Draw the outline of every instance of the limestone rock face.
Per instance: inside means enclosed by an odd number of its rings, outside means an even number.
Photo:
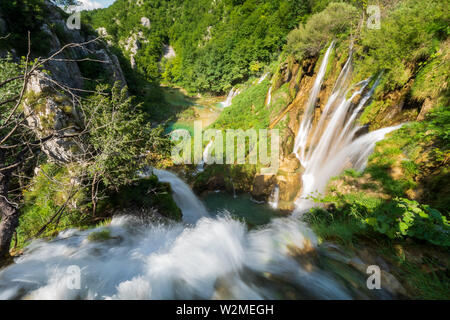
[[[96,51],[95,52],[99,59],[105,62],[104,67],[106,70],[107,68],[108,73],[112,75],[112,80],[115,82],[119,82],[122,86],[126,86],[127,83],[119,62],[117,56],[113,54],[109,54],[105,49],[101,49]]]
[[[142,44],[140,43],[148,43],[148,39],[147,41],[143,33],[144,32],[140,31],[136,33],[132,33],[127,39],[119,41],[120,46],[129,54],[130,58],[130,62],[132,69],[136,68],[136,62],[135,58],[140,48],[141,50]]]
[[[68,61],[70,52],[74,53],[77,57],[79,53],[69,49],[69,51],[62,53],[55,57],[56,60],[49,61],[46,67],[51,73],[53,78],[62,84],[72,88],[83,88],[83,78],[79,68],[76,62],[72,61]],[[41,30],[47,35],[50,40],[50,48],[49,52],[52,54],[61,48],[63,44],[61,44],[60,40],[50,28],[47,24],[43,24]],[[61,25],[60,21],[57,22]]]
[[[81,132],[83,125],[83,118],[69,97],[61,93],[61,87],[56,84],[70,88],[74,93],[78,89],[82,89],[84,85],[84,78],[78,60],[89,58],[97,59],[103,61],[99,63],[111,77],[111,81],[119,81],[123,86],[127,84],[118,60],[116,56],[110,53],[105,43],[100,41],[92,41],[84,47],[78,46],[67,48],[43,66],[49,73],[37,71],[30,78],[22,106],[27,117],[27,122],[38,138],[42,139],[51,136],[55,137],[42,143],[41,150],[53,160],[66,163],[78,160],[85,147],[82,142],[75,138],[66,137]],[[94,39],[94,35],[87,35],[79,30],[69,30],[66,24],[66,18],[62,15],[61,11],[48,1],[46,1],[47,10],[46,23],[42,24],[41,30],[47,37],[49,45],[48,52],[44,55],[48,57],[59,51],[65,45],[69,43],[84,43]],[[9,26],[1,16],[0,11],[0,35],[9,32]],[[17,58],[12,48],[8,50]],[[1,57],[7,53],[0,52]]]
[[[268,198],[272,192],[272,191],[275,187],[276,183],[276,176],[274,175],[266,175],[258,174],[260,175],[256,175],[254,180],[252,192],[251,193],[253,198],[258,201],[267,201]]]
[[[164,55],[162,56],[167,59],[168,59],[176,57],[176,53],[173,47],[168,45],[164,45],[163,48]]]
[[[285,211],[292,211],[296,205],[294,203],[300,193],[302,185],[302,169],[298,160],[293,154],[287,158],[283,159],[280,165],[280,168],[277,177],[277,184],[280,190],[279,201],[279,209]]]
[[[85,46],[78,46],[67,48],[44,66],[49,72],[52,79],[63,85],[73,89],[82,89],[84,84],[84,77],[80,69],[80,64],[76,60],[91,58],[105,61],[105,63],[98,63],[113,75],[112,79],[115,81],[121,81],[125,87],[126,82],[117,57],[110,53],[105,42],[100,41],[93,41]],[[66,23],[66,17],[62,15],[62,12],[49,1],[45,1],[47,15],[45,18],[46,23],[41,25],[41,31],[45,34],[49,44],[49,48],[44,56],[50,56],[59,50],[65,45],[69,43],[84,43],[96,38],[92,35],[89,35],[77,29],[69,30]],[[0,36],[9,32],[8,26],[0,11]],[[5,56],[6,52],[0,52],[0,56]],[[14,49],[8,49],[13,53]]]
[[[42,144],[41,149],[45,153],[52,159],[61,162],[66,163],[74,161],[80,155],[80,151],[84,149],[81,143],[73,139],[62,138],[68,135],[72,135],[80,132],[82,125],[81,116],[68,98],[54,90],[51,83],[42,72],[36,72],[30,79],[26,96],[23,102],[24,111],[27,116],[27,122],[38,138],[43,139],[51,135],[57,137],[47,141]]]
[[[298,160],[293,154],[287,158],[281,159],[280,167],[276,175],[267,175],[257,174],[255,177],[251,194],[254,199],[260,201],[267,201],[277,186],[279,187],[279,209],[283,211],[292,211],[296,207],[294,203],[300,193],[302,184],[301,182],[302,174],[302,169]]]

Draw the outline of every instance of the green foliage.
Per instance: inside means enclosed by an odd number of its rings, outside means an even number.
[[[331,40],[348,37],[349,33],[352,28],[356,27],[359,14],[357,9],[349,4],[341,3],[331,3],[326,9],[312,16],[305,24],[301,24],[299,28],[292,31],[288,34],[286,49],[288,53],[294,55],[299,61],[306,57],[311,57],[317,55],[324,46],[331,42]]]
[[[98,85],[105,84],[109,83],[110,79],[113,78],[111,74],[109,74],[102,64],[92,60],[97,60],[98,58],[95,54],[90,54],[86,56],[86,60],[78,62],[78,64],[80,71],[83,76],[84,80],[84,89],[87,90],[94,91]]]
[[[50,222],[51,219],[65,203],[72,196],[66,209],[62,212],[60,217],[54,220],[54,223],[49,224],[41,236],[52,236],[62,230],[69,228],[80,227],[90,222],[90,218],[82,213],[83,205],[86,199],[85,190],[72,190],[71,183],[72,176],[70,175],[67,167],[61,167],[55,164],[49,163],[42,165],[28,188],[23,191],[23,206],[21,210],[20,222],[17,231],[17,249],[23,246],[38,233],[43,226]],[[75,195],[71,195],[71,190]]]
[[[388,16],[381,21],[381,29],[364,29],[361,39],[361,49],[358,54],[357,65],[357,70],[362,78],[384,71],[384,84],[386,88],[393,89],[403,86],[416,72],[421,63],[433,57],[439,47],[439,42],[447,38],[449,34],[449,26],[450,19],[447,1],[433,0],[425,2],[420,0],[406,0],[400,2],[394,10],[389,11]]]
[[[325,197],[316,201],[333,204],[332,208],[328,211],[321,209],[312,209],[307,218],[318,235],[325,239],[337,239],[349,244],[357,237],[377,237],[377,234],[382,234],[391,239],[404,239],[408,237],[426,241],[439,246],[450,246],[450,225],[446,218],[437,210],[426,205],[422,205],[415,201],[402,198],[397,198],[387,201],[367,196],[361,193]]]
[[[370,157],[365,172],[371,174],[372,178],[381,182],[385,192],[393,196],[404,197],[408,190],[416,188],[420,182],[424,190],[421,201],[435,207],[444,212],[448,212],[450,201],[447,195],[450,176],[448,168],[445,164],[448,158],[450,150],[450,111],[448,107],[442,106],[432,111],[424,121],[410,123],[391,134],[384,140],[377,144],[375,151]],[[401,169],[402,174],[394,177],[391,172]]]
[[[448,96],[445,99],[449,100],[448,81],[450,77],[450,46],[447,40],[441,43],[440,49],[431,55],[428,60],[420,62],[418,65],[419,69],[415,77],[415,80],[411,88],[411,96],[418,101],[423,101],[428,98],[433,99],[439,97],[441,93]]]
[[[242,129],[244,130],[252,128],[259,129],[263,129],[268,127],[270,123],[270,119],[271,111],[265,105],[266,97],[270,84],[268,80],[264,80],[261,84],[251,85],[251,81],[248,88],[234,98],[232,106],[225,108],[213,125],[214,128],[221,129]]]
[[[358,236],[362,236],[366,231],[366,226],[361,221],[361,219],[350,215],[343,215],[335,214],[319,208],[311,209],[311,212],[307,214],[305,218],[313,230],[315,234],[319,236],[320,239],[330,241],[334,241],[346,245],[352,245]]]
[[[411,286],[417,290],[417,294],[416,299],[429,300],[450,300],[450,277],[446,274],[444,270],[440,271],[424,272],[422,268],[420,268],[412,263],[407,262],[403,262],[403,267],[406,271],[406,280]],[[430,259],[427,264],[431,270],[439,270],[439,264]]]
[[[386,235],[391,239],[407,237],[415,238],[425,240],[435,245],[446,246],[450,246],[450,225],[446,218],[440,212],[425,205],[421,205],[417,202],[406,199],[399,198],[392,201],[386,202],[380,206],[364,221],[378,232]]]
[[[4,81],[11,78],[21,75],[21,69],[19,65],[13,62],[11,56],[8,56],[4,59],[0,59],[0,81]],[[0,88],[0,96],[3,102],[4,101],[8,100],[18,95],[20,91],[22,84],[21,78],[17,80],[13,81]],[[4,124],[3,121],[7,118],[3,116],[9,113],[14,105],[14,102],[13,102],[0,105],[0,113],[2,117],[0,117],[0,126]],[[0,131],[0,135],[3,136],[2,131]]]
[[[90,233],[88,237],[88,240],[92,242],[100,242],[109,240],[113,237],[111,237],[111,232],[110,230],[105,228],[105,229],[95,232]]]
[[[128,184],[136,178],[137,172],[142,164],[138,160],[143,154],[162,153],[168,150],[167,140],[162,137],[162,128],[153,129],[138,106],[133,105],[132,98],[128,96],[126,88],[120,89],[117,83],[111,90],[110,94],[104,94],[106,87],[99,87],[98,93],[89,99],[86,111],[89,127],[88,141],[94,150],[94,158],[89,169],[93,176],[98,175],[102,178],[102,182],[108,187],[118,188],[123,185]]]
[[[310,4],[308,0],[256,0],[212,2],[208,0],[188,1],[157,1],[145,2],[140,6],[126,0],[118,0],[110,8],[84,13],[86,18],[95,28],[104,27],[117,46],[121,40],[127,39],[132,33],[140,31],[144,33],[145,40],[136,58],[138,72],[156,81],[161,75],[165,81],[178,84],[192,92],[200,91],[204,92],[223,93],[229,90],[234,84],[239,83],[262,71],[262,66],[274,60],[284,43],[287,32],[304,19],[309,12]],[[160,64],[163,44],[172,44],[178,56]],[[140,25],[141,17],[148,17],[151,22],[150,30]]]
[[[0,1],[0,11],[9,28],[9,36],[0,40],[0,48],[4,47],[8,49],[14,48],[19,55],[25,55],[28,50],[28,31],[30,31],[31,37],[31,44],[35,54],[41,54],[46,53],[50,45],[49,40],[44,31],[41,30],[41,25],[45,23],[45,18],[48,13],[44,4],[44,0],[14,0],[10,1]],[[7,35],[0,35],[1,38]]]
[[[182,216],[181,210],[177,206],[172,197],[172,192],[170,184],[160,183],[155,175],[153,175],[148,178],[141,179],[129,185],[123,186],[116,192],[112,193],[109,197],[100,203],[100,205],[104,210],[130,208],[145,209],[155,208],[161,215],[176,220],[181,220]]]

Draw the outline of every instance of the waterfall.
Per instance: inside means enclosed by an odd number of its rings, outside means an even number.
[[[371,291],[366,288],[367,274],[358,271],[350,265],[351,258],[342,255],[335,250],[327,251],[326,245],[321,245],[314,234],[298,216],[274,219],[268,224],[249,231],[245,222],[233,218],[226,211],[217,216],[210,215],[188,185],[171,172],[153,169],[154,174],[163,182],[170,183],[175,201],[182,212],[184,222],[161,222],[130,216],[114,217],[110,225],[88,230],[69,230],[62,232],[53,240],[35,240],[12,265],[0,270],[0,299],[241,299],[249,300],[290,298],[311,299],[392,298],[384,289]],[[311,92],[295,143],[295,153],[305,167],[302,194],[296,202],[297,212],[302,212],[315,204],[306,198],[315,192],[323,192],[330,178],[351,167],[360,170],[364,169],[376,143],[401,126],[385,128],[372,132],[355,139],[355,133],[360,129],[356,123],[358,116],[372,96],[380,77],[368,91],[370,79],[364,80],[349,88],[347,83],[351,70],[351,54],[339,76],[316,127],[312,131],[313,113],[331,52],[334,46],[334,41],[328,48]],[[274,209],[278,207],[280,188],[276,185],[269,202]],[[80,288],[71,287],[74,267],[80,273]],[[207,162],[211,141],[203,152],[203,160]],[[230,106],[232,98],[240,92],[234,88],[227,99]],[[93,240],[100,231],[107,236],[101,241]],[[353,101],[358,95],[363,95],[356,107]],[[308,140],[313,141],[307,150]],[[235,198],[235,186],[231,179]]]
[[[266,73],[258,79],[257,84],[259,84],[263,82],[267,77],[269,74],[269,72]]]
[[[268,91],[267,97],[266,100],[266,106],[269,106],[271,104],[272,96],[272,86],[271,86]]]
[[[225,101],[221,103],[222,107],[224,108],[228,107],[232,105],[232,101],[234,97],[236,97],[239,93],[240,95],[240,90],[236,88],[232,88],[227,97]]]
[[[365,135],[355,140],[355,135],[360,128],[356,124],[357,118],[372,96],[381,79],[381,74],[375,81],[370,90],[366,90],[371,80],[370,78],[359,82],[349,88],[348,81],[351,71],[352,52],[350,51],[349,57],[343,68],[325,105],[319,120],[313,131],[312,128],[313,115],[312,111],[308,111],[311,106],[311,101],[316,101],[318,93],[316,90],[319,85],[321,75],[319,71],[315,84],[311,92],[307,107],[307,113],[304,117],[295,144],[295,152],[305,170],[302,176],[302,194],[296,201],[296,212],[303,212],[314,206],[314,202],[308,197],[319,196],[323,193],[329,180],[334,176],[339,175],[345,168],[354,168],[360,171],[365,167],[368,157],[373,150],[376,143],[383,139],[386,134],[399,128],[398,126],[382,129]],[[355,106],[353,101],[362,94],[359,103]],[[320,70],[326,68],[325,57]]]
[[[160,180],[171,184],[175,200],[182,210],[185,221],[193,224],[173,222],[159,222],[131,216],[115,217],[109,225],[89,230],[69,230],[62,232],[52,241],[35,240],[11,266],[0,270],[0,299],[84,299],[95,300],[126,299],[156,300],[167,299],[242,299],[246,300],[292,298],[293,293],[297,299],[373,299],[392,298],[385,290],[369,291],[366,286],[367,275],[357,271],[348,264],[349,258],[323,247],[318,250],[318,239],[302,220],[295,217],[273,219],[269,224],[254,230],[248,230],[244,222],[231,218],[228,213],[213,218],[209,216],[200,201],[183,181],[170,172],[159,170],[153,170]],[[365,148],[373,139],[365,136],[356,140],[350,150]],[[106,234],[105,239],[98,241],[93,240],[99,232]],[[73,279],[79,274],[79,287],[74,288]],[[388,129],[373,134],[378,140]],[[288,287],[290,295],[285,295]]]
[[[302,194],[296,202],[296,211],[301,213],[309,209],[314,206],[314,202],[307,197],[320,194],[324,192],[327,184],[332,177],[340,174],[345,168],[353,168],[359,171],[364,170],[367,164],[367,159],[373,151],[376,143],[384,139],[385,135],[400,128],[403,125],[399,125],[374,131],[362,136],[345,146],[336,153],[330,154],[323,159],[319,159],[322,163],[327,162],[321,167],[313,166],[307,167],[302,177],[303,185]]]
[[[211,140],[205,148],[203,154],[203,155],[201,162],[197,165],[197,169],[200,173],[201,172],[205,169],[204,168],[205,163],[208,163],[210,159],[210,151],[213,146],[213,140]]]
[[[195,195],[187,184],[174,174],[165,170],[161,170],[153,169],[154,174],[156,175],[161,182],[170,183],[173,193],[174,200],[178,206],[181,210],[183,215],[183,221],[187,223],[194,224],[203,217],[208,216],[207,210],[199,199]]]
[[[293,217],[276,219],[262,229],[248,231],[244,223],[226,216],[214,218],[202,218],[196,225],[144,223],[133,217],[115,217],[109,226],[88,230],[71,230],[63,232],[51,242],[39,240],[32,243],[12,265],[0,271],[0,299],[215,299],[278,299],[286,291],[286,282],[299,298],[318,299],[349,299],[355,296],[350,286],[346,287],[333,275],[334,270],[324,270],[312,265],[315,258],[307,254],[318,245],[317,238],[303,223]],[[80,288],[75,290],[69,286],[73,273],[68,272],[69,268],[81,271]],[[102,241],[90,241],[90,235],[107,230],[111,239]],[[364,289],[367,278],[363,273],[358,279]],[[298,254],[305,252],[304,261],[295,257],[294,252]],[[278,285],[277,278],[282,280]]]
[[[327,67],[330,56],[335,43],[333,41],[327,50],[322,62],[321,66],[317,75],[309,97],[298,133],[295,140],[294,147],[294,152],[300,161],[303,166],[304,164],[304,155],[309,134],[309,132],[312,126],[312,122],[314,113],[314,109],[317,102],[318,97],[323,82]]]
[[[279,197],[280,189],[278,185],[274,187],[274,189],[270,198],[269,205],[274,209],[278,209],[279,205]]]

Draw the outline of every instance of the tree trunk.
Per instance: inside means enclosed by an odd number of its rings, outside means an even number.
[[[9,177],[0,173],[0,211],[1,215],[0,228],[0,266],[9,256],[9,252],[12,239],[15,231],[18,226],[19,222],[19,211],[9,202],[7,197],[8,193],[8,187]]]

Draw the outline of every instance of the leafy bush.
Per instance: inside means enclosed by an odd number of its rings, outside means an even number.
[[[183,214],[174,201],[170,184],[159,182],[158,178],[154,175],[148,178],[141,179],[130,185],[123,186],[116,192],[111,193],[99,204],[102,210],[120,210],[124,208],[149,209],[152,208],[157,209],[159,214],[168,218],[175,220],[181,220]]]
[[[338,38],[346,37],[352,26],[356,26],[359,14],[357,9],[351,5],[343,3],[331,3],[325,10],[312,16],[305,25],[300,25],[300,27],[290,32],[287,38],[287,44],[286,48],[289,53],[294,55],[298,60],[317,55],[324,46],[332,40]]]
[[[350,243],[356,236],[377,237],[377,234],[382,234],[391,239],[404,239],[408,237],[426,241],[439,246],[450,246],[450,225],[446,218],[437,210],[426,205],[422,205],[415,201],[402,198],[398,198],[388,201],[366,196],[362,193],[323,197],[315,201],[333,204],[328,211],[319,208],[312,209],[306,218],[320,237],[327,239],[338,239]]]
[[[92,232],[88,237],[88,240],[92,242],[99,242],[106,241],[111,239],[111,233],[110,229],[104,229],[96,232]]]
[[[94,158],[88,170],[94,175],[100,176],[105,185],[116,189],[135,180],[138,170],[142,165],[138,159],[142,157],[144,153],[148,155],[148,159],[168,151],[168,140],[162,137],[162,128],[152,128],[150,123],[146,121],[144,114],[141,110],[139,105],[134,105],[125,88],[121,89],[117,83],[108,95],[104,93],[108,87],[98,87],[98,93],[90,98],[86,103],[85,109],[89,127],[88,141],[93,150]]]
[[[415,238],[425,240],[433,244],[443,246],[450,246],[450,225],[446,218],[438,211],[426,205],[422,205],[414,201],[402,198],[398,198],[394,200],[384,203],[380,206],[365,219],[365,222],[379,232],[386,235],[391,239],[407,237]]]

